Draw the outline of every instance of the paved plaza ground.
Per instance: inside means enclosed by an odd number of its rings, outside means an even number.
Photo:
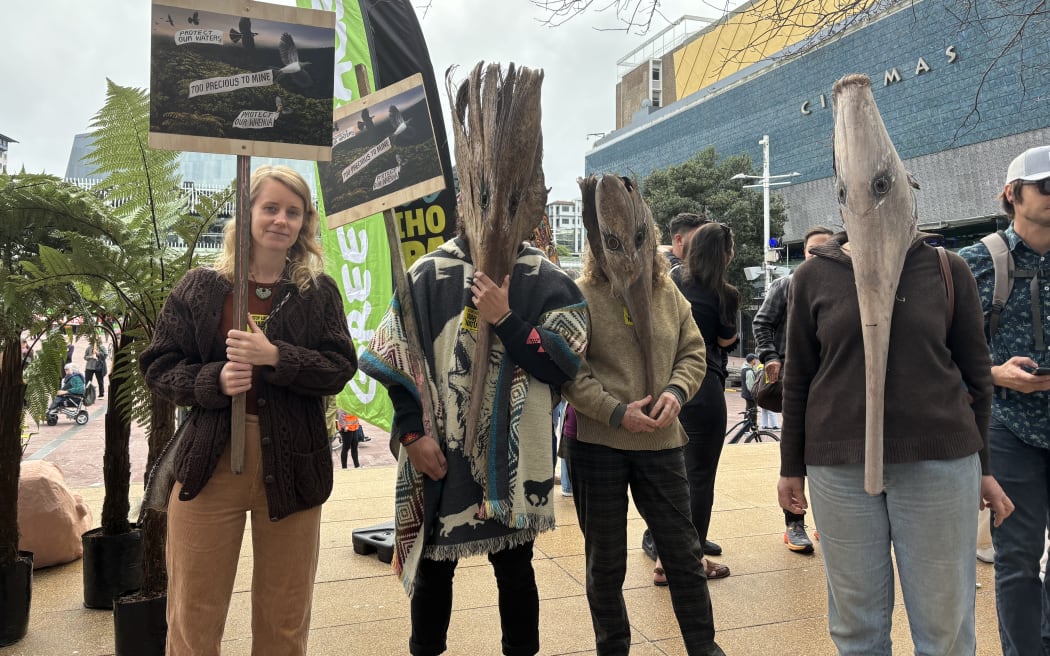
[[[731,567],[733,576],[710,583],[719,642],[730,656],[822,656],[836,653],[827,634],[824,570],[818,543],[816,556],[791,554],[782,543],[783,517],[774,493],[780,463],[776,443],[726,445],[719,468],[710,538],[722,545],[725,554],[717,559]],[[366,424],[365,431],[373,440],[360,446],[361,469],[338,470],[338,452],[334,452],[335,491],[323,508],[320,552],[309,652],[321,656],[407,653],[409,602],[389,565],[355,553],[350,539],[354,530],[391,520],[395,472],[384,431]],[[583,543],[571,499],[553,493],[558,529],[537,539],[534,562],[541,599],[541,655],[594,655],[594,641],[585,594]],[[113,653],[112,613],[82,608],[82,563],[77,562],[36,571],[29,634],[19,643],[0,650],[0,656],[99,656]],[[685,652],[666,589],[652,586],[652,563],[639,548],[644,524],[632,505],[628,530],[628,569],[624,593],[632,625],[633,656],[684,656]],[[71,487],[86,499],[98,523],[102,500],[102,420],[106,398],[91,408],[92,419],[83,428],[62,417],[56,427],[42,426],[28,447],[26,458],[52,461],[62,468]],[[462,561],[457,574],[448,655],[485,656],[500,654],[496,585],[486,559],[472,558]],[[222,652],[230,656],[250,654],[250,537],[245,539]],[[978,656],[999,654],[992,567],[979,563],[977,601]],[[894,632],[895,654],[912,654],[906,616],[898,590]],[[143,430],[132,433],[132,477],[141,483],[146,452]],[[726,391],[730,424],[744,407],[737,391]],[[82,362],[82,341],[76,357]]]

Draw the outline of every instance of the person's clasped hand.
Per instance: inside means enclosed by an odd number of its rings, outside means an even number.
[[[625,429],[631,432],[652,432],[660,427],[657,421],[646,414],[645,409],[651,400],[651,395],[648,395],[634,402],[628,404],[620,425]]]
[[[681,405],[675,395],[670,392],[663,392],[657,400],[649,414],[649,415],[657,424],[657,428],[665,428],[671,425],[678,416],[681,409]]]

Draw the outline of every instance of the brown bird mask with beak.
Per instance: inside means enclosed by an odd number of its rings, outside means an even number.
[[[523,241],[528,239],[539,222],[545,209],[547,194],[542,166],[541,97],[543,71],[510,65],[505,73],[498,65],[479,62],[466,80],[455,90],[450,79],[454,69],[449,69],[446,79],[453,107],[452,122],[461,196],[458,210],[462,228],[476,270],[483,272],[499,284],[511,273]],[[464,449],[471,454],[483,397],[492,336],[490,324],[480,320],[474,355]]]
[[[667,262],[657,251],[658,231],[649,208],[642,198],[636,182],[628,178],[607,174],[599,178],[593,175],[578,180],[582,195],[582,215],[589,247],[589,259],[585,266],[585,275],[608,281],[614,295],[622,300],[629,314],[645,367],[645,393],[656,399],[662,390],[656,388],[652,353],[653,331],[651,307],[654,287],[666,281]]]

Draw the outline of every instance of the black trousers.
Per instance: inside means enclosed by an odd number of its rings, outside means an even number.
[[[724,443],[727,422],[724,383],[718,376],[708,374],[694,399],[682,407],[679,417],[689,439],[684,451],[686,471],[689,483],[691,518],[701,543],[707,540],[713,504],[714,488],[717,468]],[[656,540],[657,547],[662,550],[662,545]]]
[[[341,431],[340,433],[342,446],[340,455],[341,465],[343,469],[347,469],[347,457],[349,451],[355,468],[360,467],[359,461],[358,450],[359,440],[363,435],[363,429],[359,426],[356,431]]]
[[[489,554],[488,558],[493,567],[498,589],[498,600],[502,633],[502,653],[507,656],[532,656],[539,651],[539,599],[532,565],[533,541],[520,546]],[[453,602],[452,583],[458,561],[439,561],[422,558],[418,567],[411,604],[412,633],[410,640],[410,653],[414,656],[435,656],[446,651],[446,640]]]
[[[669,587],[672,604],[689,656],[705,656],[723,654],[716,644],[712,609],[706,577],[701,563],[702,551],[701,544],[690,517],[690,495],[681,448],[653,451],[631,451],[614,449],[577,440],[566,440],[577,517],[585,539],[586,589],[599,656],[625,656],[630,652],[631,632],[622,590],[627,568],[627,530],[628,490],[659,548]]]
[[[104,374],[102,370],[85,370],[85,385],[89,384],[94,376],[98,383],[98,396],[104,396],[105,391],[104,380]]]

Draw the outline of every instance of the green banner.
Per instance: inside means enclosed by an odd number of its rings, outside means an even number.
[[[366,347],[388,306],[393,294],[390,257],[382,213],[332,230],[327,229],[324,219],[323,199],[319,198],[326,272],[335,279],[341,291],[350,332],[359,353]],[[359,97],[354,68],[357,63],[364,63],[372,76],[372,66],[360,8],[356,0],[297,0],[297,6],[336,12],[336,22],[334,107],[338,107]],[[393,410],[385,389],[360,371],[336,398],[339,407],[384,430],[390,430]],[[317,179],[316,189],[320,190],[320,183]]]

